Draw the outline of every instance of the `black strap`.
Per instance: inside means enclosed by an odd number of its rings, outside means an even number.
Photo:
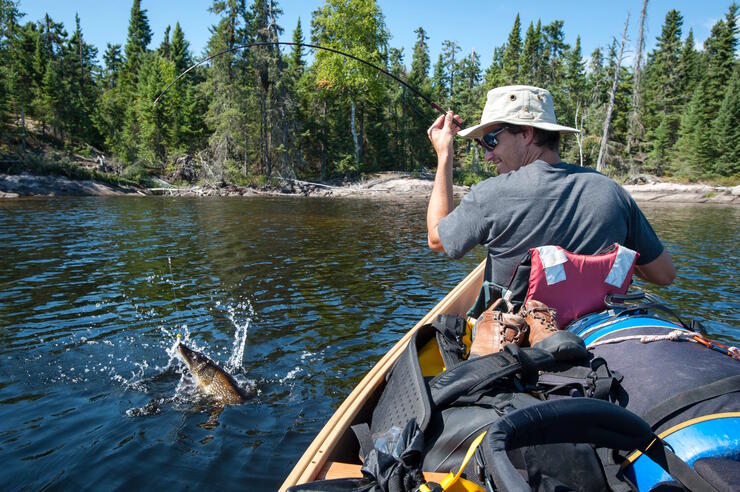
[[[656,436],[655,442],[642,452],[677,480],[688,490],[694,492],[720,492],[702,477],[685,462],[677,456]]]
[[[697,403],[726,394],[740,391],[740,375],[734,375],[697,388],[693,388],[677,395],[663,402],[647,411],[642,418],[652,427],[653,431],[668,418],[682,410]]]
[[[536,348],[520,349],[511,343],[500,352],[470,359],[464,363],[442,373],[430,381],[429,386],[433,407],[438,408],[447,406],[461,395],[465,395],[480,391],[498,382],[504,378],[518,373],[522,373],[522,378],[537,377],[538,370],[548,367],[554,363],[553,355]]]
[[[454,315],[443,314],[438,316],[432,325],[437,331],[436,337],[442,359],[446,369],[448,370],[463,362],[466,350],[463,338],[466,333],[467,323],[465,318]]]

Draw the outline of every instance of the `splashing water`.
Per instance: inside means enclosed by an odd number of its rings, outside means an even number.
[[[230,305],[227,309],[228,317],[236,329],[232,349],[232,353],[225,366],[231,371],[242,368],[248,330],[251,320],[255,314],[251,304],[248,300],[237,304],[236,308]],[[247,319],[240,323],[237,319],[237,308],[241,311],[247,310]]]

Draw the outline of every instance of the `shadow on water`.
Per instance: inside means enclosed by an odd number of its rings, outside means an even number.
[[[482,249],[457,262],[427,251],[424,202],[285,198],[220,199],[114,198],[0,201],[0,407],[4,416],[0,429],[0,452],[4,458],[0,479],[4,489],[132,488],[152,490],[164,487],[275,490],[331,413],[376,360],[483,257]],[[667,300],[687,317],[697,318],[722,339],[736,344],[740,319],[737,249],[740,212],[734,207],[643,207],[680,268],[678,282],[667,288],[644,287]],[[177,333],[230,372],[250,395],[245,404],[220,407],[199,391],[172,349]]]

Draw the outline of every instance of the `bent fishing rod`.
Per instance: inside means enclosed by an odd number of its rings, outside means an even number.
[[[329,47],[305,43],[301,43],[280,41],[268,41],[266,42],[256,42],[239,45],[226,49],[211,55],[198,62],[195,63],[181,73],[164,88],[154,101],[154,105],[156,106],[164,94],[177,82],[191,71],[199,66],[208,62],[213,59],[228,53],[259,46],[277,46],[281,45],[303,47],[331,52],[356,61],[372,68],[382,73],[409,90],[428,104],[441,114],[446,114],[446,111],[438,104],[434,102],[415,88],[397,76],[369,61],[360,58],[351,54]],[[452,122],[460,128],[463,128],[462,124],[453,118]],[[483,146],[479,139],[475,139],[478,144]]]

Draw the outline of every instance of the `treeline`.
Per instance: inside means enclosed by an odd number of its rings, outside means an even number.
[[[39,123],[41,135],[74,150],[88,144],[114,156],[125,177],[136,177],[148,172],[163,173],[188,164],[190,171],[179,176],[240,183],[273,176],[322,178],[382,170],[418,170],[436,164],[425,132],[436,112],[405,88],[367,66],[329,52],[316,50],[309,66],[306,48],[296,46],[281,49],[268,43],[281,39],[280,8],[276,0],[214,0],[210,11],[220,16],[201,58],[233,49],[190,72],[173,85],[156,106],[152,102],[169,83],[197,60],[178,22],[166,29],[161,45],[151,47],[152,31],[140,0],[132,1],[126,45],[108,44],[99,66],[97,49],[85,41],[78,17],[72,33],[48,16],[25,24],[18,0],[0,0],[0,123],[22,141],[27,118]],[[524,30],[518,15],[505,44],[495,48],[492,62],[484,70],[478,52],[465,53],[455,41],[445,40],[439,58],[431,64],[428,33],[420,26],[409,64],[403,49],[391,47],[383,15],[374,0],[328,0],[312,15],[310,31],[305,34],[300,19],[290,39],[335,48],[386,68],[444,107],[452,107],[470,123],[478,121],[488,88],[517,83],[544,86],[553,92],[559,121],[583,129],[580,139],[564,138],[561,154],[567,161],[595,166],[600,151],[607,113],[610,113],[605,163],[607,172],[623,175],[641,173],[697,178],[736,176],[740,173],[740,65],[737,58],[737,4],[730,5],[724,18],[715,24],[701,51],[696,49],[692,31],[683,32],[683,16],[676,10],[668,11],[656,45],[643,62],[628,68],[619,55],[624,41],[614,39],[605,50],[598,48],[585,59],[578,36],[573,46],[566,43],[563,21],[530,23]],[[464,169],[491,172],[477,147],[460,140],[456,151]],[[234,49],[252,43],[264,43],[248,49]],[[641,47],[634,59],[642,60]]]

